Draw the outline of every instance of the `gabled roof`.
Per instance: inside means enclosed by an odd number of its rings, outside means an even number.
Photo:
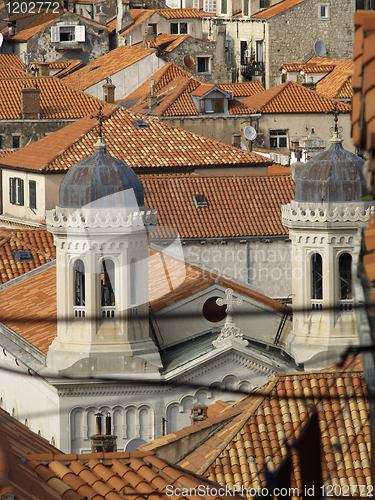
[[[193,474],[177,466],[146,452],[120,452],[104,453],[95,453],[78,455],[72,454],[66,455],[62,454],[27,455],[24,459],[34,474],[41,477],[51,489],[55,490],[58,498],[69,500],[92,499],[125,500],[168,500],[169,498],[189,500],[195,500],[198,491],[206,491],[204,498],[212,500],[240,500],[244,498],[224,491],[218,494],[219,486]],[[45,500],[49,499],[48,495],[42,495],[37,500]]]
[[[26,79],[33,78],[33,75],[27,73],[21,69],[16,68],[12,66],[0,66],[0,79],[4,79],[21,78]]]
[[[0,285],[24,274],[31,270],[51,261],[57,257],[52,235],[44,230],[31,230],[21,231],[4,228],[0,228]],[[31,251],[33,259],[32,261],[20,261],[16,262],[12,251],[22,250]]]
[[[0,408],[0,498],[12,498],[26,500],[61,500],[61,496],[39,476],[33,472],[23,459],[24,456],[31,453],[44,454],[56,454],[60,452],[53,446],[49,444],[47,440],[33,432],[25,425],[13,418],[4,410]]]
[[[0,65],[3,66],[7,66],[23,70],[25,66],[23,62],[18,55],[14,54],[0,54]]]
[[[287,72],[299,72],[301,69],[305,73],[324,73],[329,72],[333,70],[335,66],[334,64],[319,62],[314,63],[310,60],[309,62],[305,63],[283,63],[282,68]]]
[[[320,113],[333,110],[335,101],[334,100],[323,96],[314,91],[309,89],[304,86],[294,82],[290,81],[271,88],[263,92],[247,98],[241,99],[242,103],[256,111],[263,113]],[[350,106],[342,102],[338,102],[338,109],[343,112],[350,112]]]
[[[144,451],[154,451],[159,456],[163,456],[163,446],[174,443],[178,447],[178,441],[205,428],[205,435],[198,446],[191,450],[181,447],[180,455],[185,455],[178,463],[183,468],[217,481],[221,486],[250,488],[267,487],[265,472],[277,470],[288,451],[288,447],[296,441],[308,419],[312,408],[317,408],[322,442],[322,469],[324,485],[355,486],[370,484],[370,452],[371,442],[368,397],[362,371],[357,371],[349,362],[344,370],[330,367],[322,372],[302,372],[276,376],[259,388],[253,396],[246,397],[201,423],[200,427],[192,426],[140,447]],[[291,487],[298,487],[302,492],[301,476],[298,457],[294,449]]]
[[[85,90],[93,85],[118,72],[132,65],[156,51],[153,49],[139,48],[133,47],[121,46],[94,60],[89,63],[83,68],[78,70],[62,79],[63,82],[81,90]]]
[[[201,19],[203,14],[199,11],[195,9],[189,8],[182,8],[178,9],[174,8],[175,9],[157,9],[156,12],[167,19],[190,19],[197,18]]]
[[[64,82],[54,77],[39,77],[27,78],[26,83],[24,78],[19,77],[12,79],[4,79],[0,80],[0,95],[4,96],[0,110],[0,119],[4,120],[19,119],[21,111],[21,89],[26,86],[29,87],[36,87],[40,89],[40,104],[41,114],[43,119],[77,119],[97,111],[98,105],[104,105],[102,101],[83,92],[71,87]]]
[[[294,7],[299,4],[305,1],[306,0],[284,0],[279,3],[276,4],[265,10],[259,12],[251,17],[256,18],[264,18],[269,19],[275,16],[284,12],[289,9]]]
[[[135,27],[141,24],[149,18],[155,13],[155,10],[134,9],[130,9],[130,13],[133,20],[134,21],[132,25],[122,32],[121,35],[123,36],[127,34],[132,31]],[[111,24],[109,28],[113,32],[115,31],[116,27],[115,21],[114,19],[112,26]],[[116,22],[117,24],[117,19]]]
[[[48,26],[61,16],[65,12],[54,13],[52,10],[39,16],[22,30],[17,33],[8,39],[10,40],[19,42],[28,40]],[[1,33],[6,34],[8,30],[7,28]]]
[[[352,60],[344,59],[335,59],[314,57],[308,62],[312,63],[321,64],[325,62],[334,64],[334,69],[317,83],[316,87],[316,91],[323,96],[331,98],[344,99],[352,99],[353,93],[351,86],[352,77],[354,72],[354,63]]]
[[[251,82],[229,83],[221,83],[215,84],[220,88],[226,91],[231,90],[233,93],[234,97],[246,97],[254,95],[264,91],[265,90],[263,86],[260,82],[256,81],[249,81]]]
[[[174,35],[162,33],[162,34],[157,35],[156,40],[145,40],[144,42],[140,42],[132,46],[137,47],[144,46],[145,43],[148,48],[158,48],[158,54],[161,55],[172,52],[176,48],[188,39],[197,42],[202,42],[205,44],[215,44],[215,41],[208,40],[204,40],[187,34],[183,35]]]
[[[290,176],[248,175],[239,175],[233,176],[229,174],[216,176],[202,175],[176,176],[145,176],[141,178],[145,191],[146,205],[158,210],[158,222],[160,226],[172,227],[177,230],[181,238],[220,238],[252,236],[275,236],[287,235],[288,231],[281,223],[281,206],[290,202],[294,196],[294,183]],[[196,208],[193,198],[194,194],[204,196],[208,205]],[[251,217],[246,216],[251,212]]]
[[[103,122],[102,131],[110,154],[124,161],[138,172],[172,170],[189,171],[200,167],[231,166],[266,166],[270,163],[268,159],[221,142],[206,138],[198,134],[168,124],[159,120],[135,114],[123,108],[113,108],[107,107],[102,110],[103,116],[110,116]],[[55,171],[65,172],[80,160],[93,154],[98,132],[96,121],[86,117],[55,132],[3,159],[2,166],[17,167],[46,172]],[[146,127],[137,128],[135,121],[141,119],[146,123]]]

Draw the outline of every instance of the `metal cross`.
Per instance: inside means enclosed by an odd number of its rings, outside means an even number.
[[[326,111],[326,114],[333,114],[334,118],[335,125],[334,125],[333,130],[336,134],[340,134],[338,133],[343,131],[341,127],[338,127],[338,115],[342,113],[341,112],[338,108],[338,103],[336,100],[334,103],[334,107],[332,111]],[[332,127],[330,130],[331,130],[332,133]]]
[[[101,112],[102,108],[99,104],[98,109],[98,114],[94,116],[95,115],[90,115],[90,119],[97,118],[99,121],[99,137],[102,138],[102,124],[105,117],[104,116]]]
[[[234,299],[233,296],[233,290],[227,287],[226,292],[226,299],[218,298],[216,301],[217,305],[221,306],[226,305],[227,305],[226,312],[227,316],[225,324],[226,323],[233,323],[232,315],[234,311],[233,306],[234,304],[239,305],[243,303],[242,299],[239,297]]]

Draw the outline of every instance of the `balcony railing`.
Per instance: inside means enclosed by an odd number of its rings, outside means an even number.
[[[77,319],[81,318],[85,318],[85,306],[75,306],[73,307],[74,313],[74,318],[78,318]]]
[[[347,299],[343,300],[340,300],[339,303],[339,310],[340,314],[349,314],[353,313],[353,299]]]
[[[311,307],[312,311],[322,311],[323,309],[323,300],[321,299],[312,299],[311,302]]]
[[[115,306],[102,306],[101,308],[102,314],[102,318],[104,319],[108,319],[115,318]]]

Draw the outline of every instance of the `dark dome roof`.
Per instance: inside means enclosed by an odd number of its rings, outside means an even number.
[[[295,200],[302,202],[322,203],[333,202],[355,202],[362,201],[363,197],[369,194],[366,188],[362,172],[364,160],[354,154],[349,152],[342,147],[342,140],[334,137],[330,148],[309,160],[298,176],[295,187]]]
[[[117,195],[97,203],[103,207],[114,208],[134,205],[134,196],[128,191],[124,191],[132,189],[138,206],[144,206],[144,194],[141,181],[131,168],[124,162],[109,155],[106,151],[106,145],[103,141],[99,139],[95,146],[95,151],[93,155],[80,161],[73,166],[66,175],[60,187],[59,198],[59,206],[63,208],[80,208],[95,201],[100,200],[111,195]]]

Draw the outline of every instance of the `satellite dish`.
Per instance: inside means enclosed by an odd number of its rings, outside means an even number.
[[[246,145],[242,142],[241,143],[241,149],[243,150],[247,150],[247,149]]]
[[[322,57],[326,55],[326,49],[325,44],[321,41],[316,41],[314,45],[314,50],[317,56]]]
[[[1,32],[0,34],[0,48],[2,46],[3,42],[3,36]]]
[[[252,141],[256,138],[257,134],[255,129],[251,126],[246,126],[244,130],[244,134],[246,138],[247,139],[251,141]]]

